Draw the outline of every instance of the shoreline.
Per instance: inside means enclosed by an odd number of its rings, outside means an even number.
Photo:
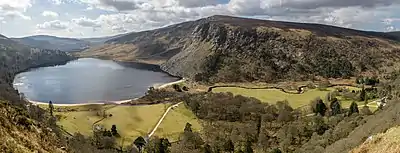
[[[111,59],[107,59],[96,57],[79,57],[72,55],[72,58],[55,64],[45,64],[32,67],[23,70],[16,73],[17,74],[28,71],[32,69],[43,67],[53,66],[64,65],[68,63],[69,62],[83,58],[90,58],[113,61],[119,64],[126,66],[130,66],[139,69],[145,69],[151,71],[162,72],[172,77],[175,77],[179,79],[179,80],[172,82],[156,85],[158,84],[153,84],[154,89],[162,89],[172,85],[175,84],[181,83],[186,81],[186,79],[178,76],[173,75],[163,70],[160,65],[156,64],[152,64],[139,62],[135,61],[119,61]],[[132,99],[115,101],[99,102],[88,103],[72,104],[57,104],[53,103],[54,106],[78,106],[95,105],[114,104],[118,105],[139,99],[144,96],[140,96],[142,97]],[[25,100],[34,105],[48,105],[48,102],[40,102],[27,99]],[[140,67],[136,65],[140,65],[145,67]]]
[[[140,99],[141,97],[132,99],[124,100],[115,101],[99,102],[89,103],[71,104],[57,104],[53,103],[54,106],[63,106],[67,107],[74,106],[79,106],[96,105],[101,105],[110,104],[119,105],[132,101]],[[154,85],[152,86],[156,89],[162,89],[172,85],[175,84],[181,83],[187,81],[184,78],[177,81],[166,83],[160,85],[156,87]],[[27,99],[25,100],[34,105],[47,105],[50,103],[46,102],[43,102],[35,101]]]
[[[133,100],[137,100],[139,98],[135,98],[135,99],[124,100],[118,101],[113,101],[101,103],[102,102],[94,103],[88,103],[72,104],[57,104],[53,103],[54,106],[79,106],[94,105],[98,105],[113,104],[118,105],[129,102]],[[35,101],[27,99],[26,99],[28,102],[34,105],[47,105],[50,103],[46,102],[43,102]]]
[[[154,88],[157,89],[162,89],[172,85],[181,83],[187,81],[185,78],[182,78],[176,81],[162,84],[158,86],[153,85]]]

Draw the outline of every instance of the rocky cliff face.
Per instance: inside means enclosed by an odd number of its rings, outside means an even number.
[[[289,80],[298,80],[311,79],[316,76],[329,77],[347,77],[367,73],[381,73],[389,70],[399,58],[399,47],[396,42],[400,39],[392,35],[375,32],[367,32],[316,24],[308,24],[248,19],[223,16],[215,16],[207,18],[179,24],[156,30],[134,33],[108,41],[108,49],[93,49],[82,53],[81,55],[102,57],[120,60],[150,62],[160,64],[162,68],[169,73],[199,81],[220,82],[272,81]]]

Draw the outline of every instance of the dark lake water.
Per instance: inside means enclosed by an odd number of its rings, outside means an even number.
[[[172,77],[167,74],[162,72],[153,66],[138,64],[121,64],[113,61],[87,58],[70,61],[65,65],[50,67],[42,67],[18,74],[14,80],[14,88],[18,89],[20,93],[22,93],[30,100],[44,102],[53,101],[53,103],[64,104],[72,104],[94,102],[117,101],[137,98],[144,95],[147,90],[150,86],[176,81],[178,78]]]

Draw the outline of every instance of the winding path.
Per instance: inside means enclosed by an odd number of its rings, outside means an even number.
[[[181,83],[186,81],[186,79],[184,78],[182,79],[177,81],[164,84],[154,88],[159,89],[165,88],[172,85]]]
[[[171,109],[178,107],[179,105],[183,103],[184,102],[180,102],[178,103],[173,105],[167,108],[167,109],[164,113],[162,117],[160,118],[158,122],[153,129],[148,135],[147,138],[150,138],[155,132],[164,119]]]

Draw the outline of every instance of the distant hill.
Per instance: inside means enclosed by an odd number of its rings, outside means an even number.
[[[119,34],[121,35],[109,36],[104,37],[92,38],[83,38],[79,39],[90,43],[90,46],[95,46],[104,44],[105,42],[111,39],[112,39],[123,36],[124,35],[126,34]]]
[[[14,40],[26,45],[37,48],[53,50],[57,50],[64,51],[68,52],[79,51],[86,49],[90,46],[90,42],[82,40],[71,38],[64,38],[52,36],[40,35],[36,35],[38,36],[31,36],[20,38],[11,38]]]
[[[391,67],[398,61],[399,57],[397,42],[400,38],[391,34],[379,32],[363,31],[319,24],[298,23],[252,19],[226,16],[214,16],[198,20],[186,22],[154,30],[130,33],[123,36],[108,40],[103,46],[89,49],[83,52],[78,53],[78,56],[87,57],[95,57],[125,61],[133,61],[158,64],[166,71],[172,74],[198,81],[219,82],[277,81],[292,80],[308,80],[316,77],[337,78],[356,76],[362,74],[379,74],[384,71],[390,71]]]
[[[4,38],[2,39],[8,38],[2,35],[0,35],[0,38]]]
[[[123,35],[110,36],[106,37],[94,38],[83,38],[79,39],[75,38],[65,38],[53,36],[41,35],[34,35],[36,36],[31,36],[20,38],[11,38],[14,40],[26,45],[37,48],[53,50],[58,50],[62,51],[69,52],[81,51],[89,48],[90,47],[98,46],[103,44],[110,39],[111,39],[122,36]]]
[[[51,50],[42,49],[34,48],[30,47],[12,39],[5,37],[1,37],[5,39],[0,39],[0,84],[5,82],[8,83],[12,83],[13,77],[16,73],[34,67],[46,65],[51,65],[59,63],[64,63],[69,60],[74,59],[71,56],[64,52]]]
[[[400,38],[400,31],[396,31],[394,32],[389,32],[387,33],[396,37]]]

